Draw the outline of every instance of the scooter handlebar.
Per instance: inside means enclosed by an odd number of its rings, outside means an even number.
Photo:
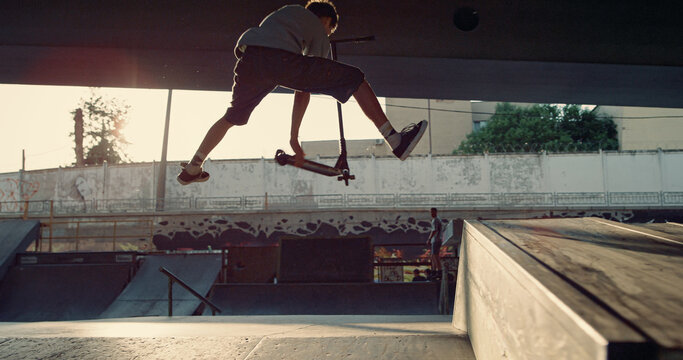
[[[370,35],[368,36],[353,38],[339,39],[331,40],[330,42],[335,44],[342,43],[346,43],[350,42],[357,43],[370,41],[374,41],[375,40],[375,36],[374,35]]]

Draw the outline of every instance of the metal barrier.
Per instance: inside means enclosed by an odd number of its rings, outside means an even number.
[[[451,198],[453,206],[460,207],[472,207],[472,204],[477,204],[478,207],[493,207],[498,205],[501,201],[501,194],[495,193],[467,193],[463,194],[452,194]]]
[[[386,252],[388,247],[394,249],[402,247],[412,247],[427,248],[427,251],[422,255],[427,255],[430,250],[424,242],[418,243],[373,244],[374,259],[373,264],[373,270],[375,281],[382,282],[386,281],[393,282],[404,282],[404,266],[417,268],[420,267],[426,267],[431,268],[431,258],[424,258],[418,257],[411,260],[406,260],[401,257],[381,257],[376,248],[384,248]],[[454,280],[457,275],[457,264],[458,258],[455,256],[449,256],[443,250],[449,247],[442,247],[442,252],[438,255],[442,261],[442,267],[436,275],[432,278],[427,278],[421,281],[440,281],[438,308],[440,314],[449,314],[452,303],[449,294],[449,282]],[[444,262],[448,259],[455,260],[456,267],[449,266]],[[451,281],[448,277],[452,277]]]
[[[125,250],[129,251],[148,250],[152,249],[153,227],[152,219],[134,220],[130,219],[108,220],[78,220],[56,221],[52,218],[41,223],[40,236],[35,246],[35,251],[42,251],[43,244],[47,239],[48,247],[47,252],[59,251],[116,251]],[[128,240],[142,240],[148,245],[146,249],[139,248],[139,246],[124,246],[123,243]],[[55,242],[59,243],[59,248],[55,250],[53,246]],[[69,244],[73,244],[72,248],[63,248]]]
[[[351,207],[358,208],[367,207],[371,208],[374,207],[381,208],[390,207],[394,207],[396,203],[396,194],[345,194],[345,207]]]
[[[342,194],[332,194],[328,195],[302,195],[296,196],[297,201],[296,202],[298,206],[308,207],[323,208],[341,208],[345,207],[345,196]]]
[[[217,197],[213,198],[209,197],[199,197],[195,199],[195,206],[197,209],[216,210],[240,210],[244,208],[244,198],[242,197],[232,196],[234,197]]]
[[[554,198],[552,193],[503,193],[502,196],[502,203],[507,206],[517,207],[524,206],[554,206]]]
[[[0,202],[0,214],[16,215],[19,214],[41,214],[49,212],[49,201],[7,201],[3,202]]]
[[[590,193],[555,193],[555,204],[563,206],[584,206],[607,205],[607,194],[602,192],[594,192]]]
[[[609,193],[608,200],[609,198],[609,204],[614,205],[660,205],[661,203],[660,192],[620,192],[618,193]]]
[[[431,267],[431,261],[429,257],[422,258],[418,257],[411,260],[407,260],[403,258],[402,252],[398,254],[393,253],[398,248],[403,248],[407,247],[412,248],[427,249],[426,254],[430,251],[424,241],[417,243],[399,243],[377,244],[373,244],[373,272],[376,280],[380,282],[387,281],[387,279],[399,275],[393,273],[397,270],[401,271],[400,279],[393,279],[388,281],[404,281],[402,272],[405,266],[412,266],[416,267],[423,266]],[[378,253],[378,249],[383,249],[391,253]]]
[[[683,192],[663,192],[662,195],[662,203],[665,205],[678,205],[683,204]]]
[[[152,199],[102,199],[91,201],[65,200],[48,200],[0,202],[0,215],[44,216],[52,213],[56,215],[103,213],[153,212],[160,211],[236,211],[326,209],[365,208],[387,209],[396,208],[425,208],[429,207],[479,209],[557,208],[580,207],[622,208],[626,206],[631,207],[668,207],[683,206],[683,192],[561,192],[557,193],[437,193],[415,194],[336,194],[314,195],[279,195],[215,197]]]
[[[183,210],[192,209],[192,198],[176,198],[154,199],[139,198],[135,199],[109,199],[95,200],[95,211],[100,212],[116,213],[123,212],[144,212],[155,211],[156,209],[175,210]]]
[[[445,194],[398,194],[397,198],[398,200],[398,206],[419,206],[425,204],[433,204],[430,206],[447,206],[451,202],[449,194]]]

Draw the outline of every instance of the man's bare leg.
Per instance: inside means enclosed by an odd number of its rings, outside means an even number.
[[[440,259],[439,254],[432,254],[432,269],[435,273],[436,272],[441,270],[441,263]]]
[[[184,171],[191,175],[198,175],[202,170],[202,164],[207,156],[222,140],[227,132],[233,125],[233,124],[227,121],[223,117],[213,124],[211,128],[207,132],[197,151],[190,162],[185,166]]]
[[[377,98],[374,92],[367,81],[364,80],[353,95],[364,113],[375,125],[379,129],[385,124],[389,122],[389,121],[381,107]]]
[[[201,166],[206,157],[221,141],[227,133],[228,129],[234,125],[223,118],[221,118],[213,124],[211,128],[207,132],[196,153],[193,158],[185,169],[191,174],[196,174],[201,170]]]
[[[234,125],[227,121],[223,117],[216,122],[212,126],[208,131],[198,149],[198,152],[207,155],[220,143],[226,134],[229,129]]]
[[[364,80],[359,87],[353,94],[354,97],[366,116],[373,122],[398,158],[404,160],[412,151],[424,133],[428,123],[424,120],[413,127],[408,126],[399,133],[393,128],[381,107],[375,94],[368,82]]]

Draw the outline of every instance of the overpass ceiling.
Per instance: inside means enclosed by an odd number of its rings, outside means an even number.
[[[629,0],[618,2],[578,0],[463,0],[459,1],[423,0],[335,0],[342,19],[335,38],[375,35],[376,41],[358,44],[340,44],[340,59],[363,69],[378,95],[392,97],[471,99],[502,101],[582,103],[613,105],[683,107],[683,20],[683,1],[646,2]],[[264,15],[289,2],[272,0],[132,1],[55,0],[51,1],[6,0],[0,3],[0,83],[226,90],[232,87],[233,47],[238,37],[246,28],[257,25]],[[454,13],[465,6],[476,9],[480,24],[472,31],[460,31],[454,24]]]

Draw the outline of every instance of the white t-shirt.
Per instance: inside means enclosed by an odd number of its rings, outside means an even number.
[[[442,227],[443,225],[440,218],[437,216],[432,219],[432,231],[436,231],[436,234],[432,237],[431,242],[431,243],[435,243],[437,241],[441,241],[442,231]]]
[[[244,45],[249,46],[258,46],[279,49],[299,54],[328,58],[330,51],[330,42],[324,27],[317,15],[300,5],[287,5],[267,15],[258,27],[250,28],[241,35],[236,47],[239,48]]]

